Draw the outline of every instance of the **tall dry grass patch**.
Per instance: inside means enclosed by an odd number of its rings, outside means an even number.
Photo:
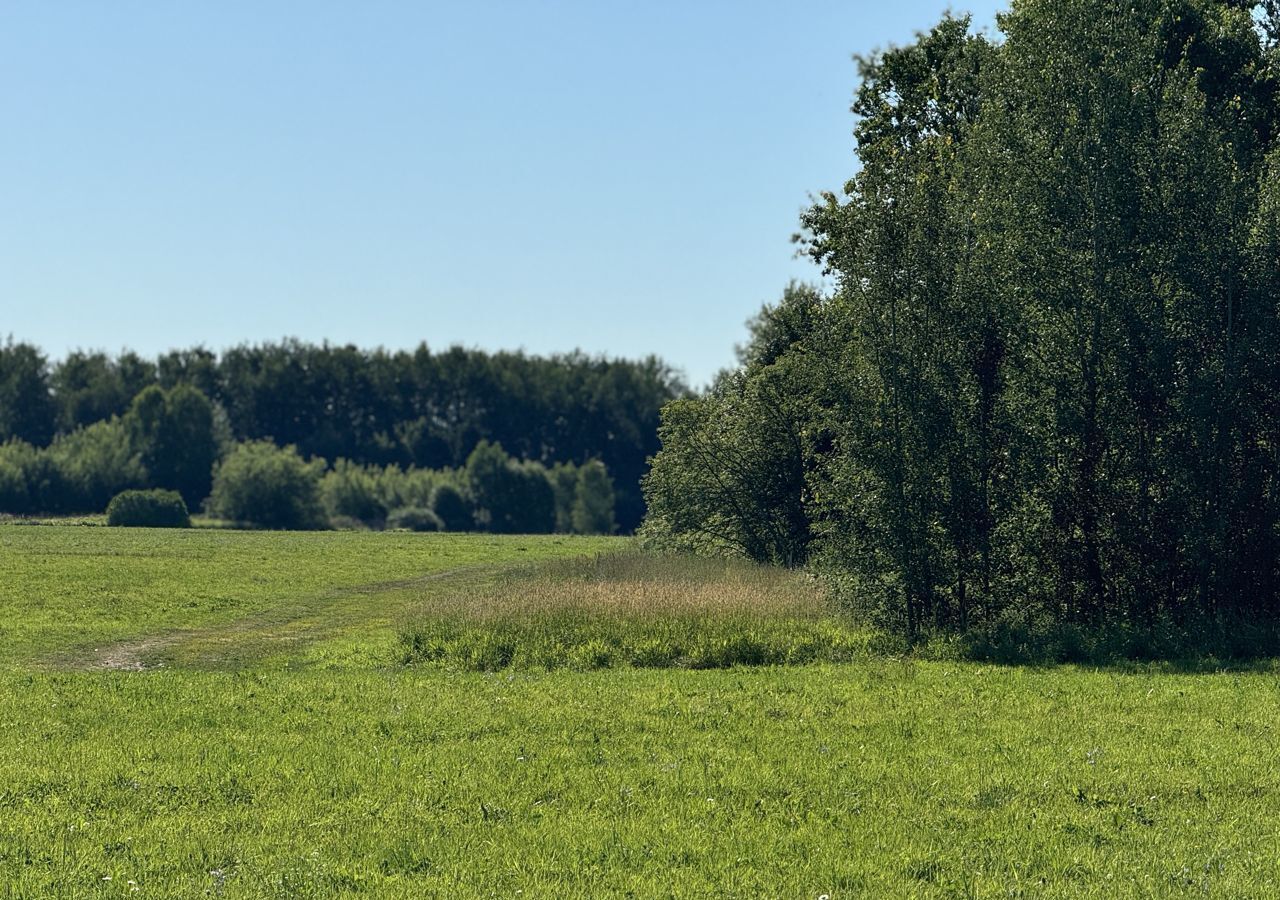
[[[401,634],[406,662],[438,662],[470,669],[494,670],[512,666],[598,668],[619,665],[696,668],[797,663],[846,659],[865,648],[866,637],[836,610],[816,581],[797,573],[737,561],[629,552],[527,567],[488,582],[425,599]]]
[[[492,584],[470,587],[423,604],[422,612],[488,622],[515,617],[567,613],[630,619],[738,615],[769,617],[821,618],[829,613],[827,601],[817,582],[803,575],[737,561],[709,560],[676,556],[652,556],[636,553],[617,553],[579,560],[567,560],[510,573]]]

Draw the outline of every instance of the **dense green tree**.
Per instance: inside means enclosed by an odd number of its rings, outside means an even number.
[[[382,496],[376,476],[366,469],[344,459],[339,459],[334,463],[333,468],[324,475],[321,482],[321,497],[326,512],[330,518],[340,517],[354,519],[368,524],[386,519],[388,508]]]
[[[500,533],[551,533],[555,526],[555,502],[554,491],[544,468],[538,464],[520,463],[507,454],[501,445],[482,440],[468,457],[465,468],[466,479],[473,499],[476,525],[482,530]]]
[[[62,512],[103,512],[112,498],[122,491],[145,487],[148,475],[138,453],[132,447],[124,422],[118,416],[77,429],[69,434],[59,436],[46,452],[52,459],[62,474],[65,493],[63,500],[56,505]]]
[[[153,486],[177,490],[189,507],[194,508],[209,495],[212,483],[212,470],[220,451],[213,406],[206,396],[190,385],[182,384],[167,391],[157,385],[149,386],[135,397],[124,419],[133,449],[139,454]]]
[[[1276,616],[1280,581],[1280,406],[1280,256],[1276,222],[1280,85],[1273,31],[1275,8],[1224,0],[1019,0],[1000,20],[1005,39],[997,45],[969,33],[967,20],[949,18],[914,42],[861,61],[855,111],[859,169],[840,196],[826,194],[803,218],[805,245],[837,283],[830,301],[785,302],[756,318],[736,372],[725,376],[709,395],[668,406],[648,488],[651,535],[783,562],[780,522],[803,522],[820,561],[866,610],[912,637],[935,628],[994,628],[1032,621],[1115,625],[1132,633],[1169,621],[1191,633],[1205,617]]]
[[[665,407],[660,434],[663,445],[644,484],[650,510],[647,530],[651,538],[701,550],[726,549],[762,562],[796,565],[806,560],[812,531],[805,507],[807,453],[805,395],[796,385],[806,375],[800,353],[783,361],[724,375],[706,396],[678,400]]]
[[[777,303],[765,304],[757,314],[747,322],[749,340],[737,348],[739,366],[749,369],[758,369],[773,365],[811,336],[818,329],[824,298],[814,285],[794,281],[785,288],[781,298]]]
[[[59,407],[59,429],[66,432],[125,413],[134,397],[145,388],[155,382],[155,366],[134,353],[126,352],[115,358],[100,352],[75,351],[71,353],[54,367],[50,382]]]
[[[61,456],[47,448],[39,448],[23,441],[13,440],[0,445],[0,512],[15,514],[55,514],[99,511],[90,508],[77,491],[75,481],[63,468]]]
[[[555,532],[560,533],[573,533],[573,510],[578,488],[580,467],[573,463],[568,463],[558,463],[548,468],[548,477],[552,485],[555,497],[556,515]]]
[[[199,390],[215,402],[221,398],[221,387],[222,383],[217,355],[202,347],[169,351],[157,359],[156,370],[159,384],[168,390],[182,384],[187,384]]]
[[[152,362],[131,354],[73,353],[54,370],[51,398],[41,404],[38,393],[49,394],[49,378],[37,350],[14,344],[7,365],[35,376],[20,378],[27,399],[0,408],[0,439],[20,435],[43,447],[59,428],[64,433],[126,411],[140,390],[156,383],[167,392],[186,385],[212,400],[219,444],[260,438],[297,446],[303,454],[368,466],[412,467],[419,472],[460,467],[480,440],[502,443],[517,458],[547,466],[601,459],[615,479],[619,527],[629,532],[637,526],[645,510],[639,482],[657,445],[657,425],[661,406],[685,390],[668,368],[655,358],[636,361],[603,359],[578,353],[542,358],[516,353],[489,353],[457,347],[434,353],[424,344],[409,352],[366,351],[349,345],[309,344],[288,339],[282,343],[238,346],[219,356],[203,348],[170,351]],[[14,410],[32,421],[11,427],[4,423]],[[0,375],[6,371],[6,358],[0,357]],[[0,402],[6,395],[0,377]]]
[[[445,531],[470,531],[475,525],[472,507],[470,502],[460,489],[449,483],[443,483],[436,486],[432,492],[430,507],[440,520]]]
[[[279,448],[267,440],[241,443],[217,466],[208,505],[211,514],[233,521],[247,523],[265,528],[303,530],[325,527],[325,519],[320,493],[320,482],[325,466],[321,460],[304,461],[293,446]]]
[[[35,347],[9,338],[0,347],[0,442],[17,439],[38,446],[45,446],[55,434],[57,420],[57,406],[52,394],[46,357]]]
[[[21,515],[39,511],[40,497],[32,492],[32,470],[39,454],[33,446],[23,441],[12,440],[0,445],[0,513]]]

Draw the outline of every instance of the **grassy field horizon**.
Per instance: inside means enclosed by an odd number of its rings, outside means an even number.
[[[66,526],[0,527],[0,897],[640,896],[919,897],[1268,897],[1280,895],[1277,741],[1280,681],[1272,668],[1193,675],[1155,668],[1005,667],[878,655],[805,578],[743,564],[642,556],[623,539],[340,533],[172,532]],[[509,652],[488,658],[470,650],[487,634],[504,634]],[[740,656],[697,659],[698,641]],[[104,665],[103,648],[134,651]]]

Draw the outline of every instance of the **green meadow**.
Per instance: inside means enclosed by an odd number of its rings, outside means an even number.
[[[7,897],[872,897],[1280,897],[1280,678],[1269,664],[1236,671],[1006,667],[886,656],[806,578],[734,563],[642,555],[623,539],[379,533],[283,533],[0,525],[0,896]]]

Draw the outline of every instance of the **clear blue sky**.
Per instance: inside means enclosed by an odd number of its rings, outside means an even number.
[[[286,336],[393,348],[430,345],[663,356],[697,385],[730,362],[745,319],[793,278],[817,279],[817,269],[795,257],[789,239],[810,193],[839,187],[854,170],[849,105],[856,78],[850,55],[907,39],[942,15],[942,2],[511,2],[169,2],[3,0],[0,17],[0,333],[35,342],[56,358],[76,347],[144,352],[201,344],[213,349]],[[988,26],[1002,2],[959,4]]]

